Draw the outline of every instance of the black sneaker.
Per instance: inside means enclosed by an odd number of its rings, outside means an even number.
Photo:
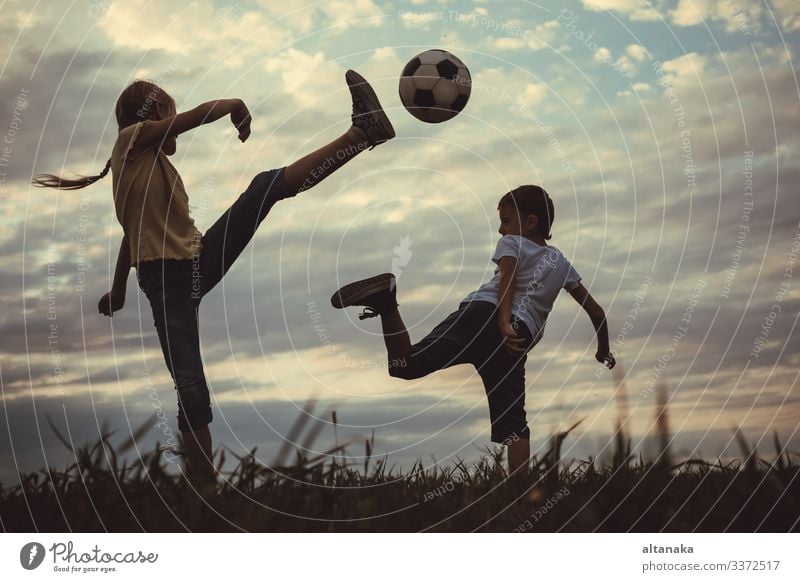
[[[380,144],[393,138],[396,134],[373,89],[363,77],[353,70],[348,70],[345,76],[351,95],[353,104],[352,123],[366,137],[371,149]]]
[[[334,293],[331,298],[332,307],[339,309],[351,306],[365,306],[365,310],[359,315],[359,319],[364,319],[390,312],[398,306],[396,299],[396,279],[392,273],[384,273],[379,275],[347,284]]]

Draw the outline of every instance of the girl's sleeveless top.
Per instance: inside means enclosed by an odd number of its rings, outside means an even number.
[[[132,151],[143,121],[120,130],[111,155],[112,184],[117,218],[129,242],[131,266],[135,267],[138,262],[159,259],[198,259],[202,248],[202,234],[196,227],[189,211],[188,198],[180,176],[165,154],[157,146],[138,152]]]

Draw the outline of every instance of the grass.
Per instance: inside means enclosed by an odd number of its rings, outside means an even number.
[[[5,532],[186,531],[222,532],[251,531],[308,532],[333,531],[538,532],[659,532],[784,532],[800,530],[800,467],[774,436],[775,458],[769,462],[750,449],[739,431],[735,433],[744,457],[737,461],[712,463],[695,459],[674,463],[670,457],[665,405],[656,414],[661,450],[654,460],[632,459],[629,440],[619,423],[614,454],[605,465],[592,460],[561,460],[561,446],[575,427],[553,435],[548,452],[532,459],[532,471],[526,482],[514,484],[506,478],[502,453],[489,450],[472,468],[460,461],[451,467],[425,469],[420,462],[402,474],[387,466],[385,459],[372,459],[373,439],[364,442],[365,453],[359,463],[346,463],[345,445],[338,444],[324,454],[309,457],[303,454],[322,430],[318,420],[301,439],[305,421],[299,420],[287,441],[301,443],[290,463],[292,445],[285,446],[269,466],[256,460],[256,449],[239,458],[214,494],[201,495],[169,469],[158,446],[132,463],[118,461],[152,425],[149,421],[115,449],[108,441],[113,434],[106,429],[96,443],[75,449],[52,427],[61,440],[74,454],[75,462],[63,469],[45,469],[20,476],[20,484],[9,488],[0,483],[0,525]],[[221,468],[227,456],[224,447],[215,451],[214,462]]]

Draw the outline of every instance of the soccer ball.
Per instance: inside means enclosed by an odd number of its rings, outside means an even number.
[[[467,103],[471,92],[471,75],[462,61],[447,51],[439,49],[432,49],[421,53],[411,59],[402,71],[399,86],[399,92],[401,100],[406,109],[416,118],[427,123],[439,123],[450,119],[463,110]]]

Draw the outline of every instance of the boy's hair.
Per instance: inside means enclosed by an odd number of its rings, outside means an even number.
[[[554,220],[554,207],[553,202],[547,192],[539,186],[535,185],[524,185],[518,187],[502,196],[498,204],[498,210],[501,205],[506,204],[516,209],[519,214],[523,215],[534,214],[538,217],[537,229],[543,236],[545,240],[551,239],[550,230]]]
[[[135,80],[123,90],[116,103],[115,114],[119,130],[144,120],[152,119],[155,113],[156,104],[160,102],[164,104],[174,103],[173,99],[166,92],[153,82],[145,80]],[[50,187],[65,190],[73,190],[83,188],[90,185],[106,176],[110,170],[111,162],[110,157],[100,174],[93,176],[80,176],[75,179],[62,178],[52,174],[37,174],[32,181],[35,186],[44,187]]]

